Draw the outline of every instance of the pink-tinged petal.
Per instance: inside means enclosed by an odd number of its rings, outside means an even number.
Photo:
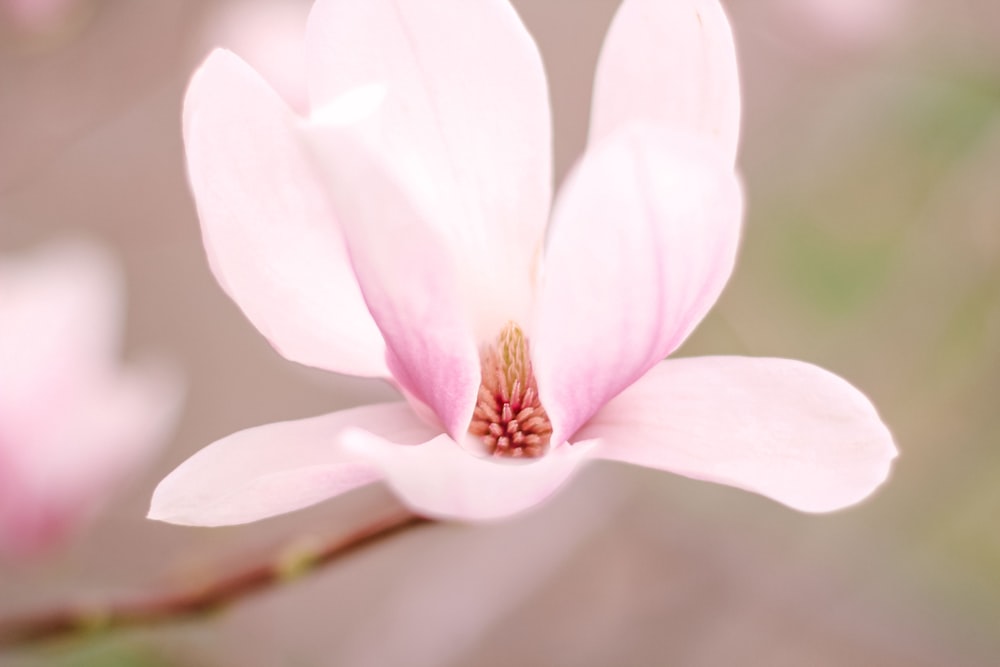
[[[554,448],[546,456],[526,462],[477,457],[443,434],[416,447],[403,447],[388,439],[355,428],[344,435],[345,448],[379,468],[392,489],[416,512],[435,518],[474,521],[504,518],[535,506],[556,491],[573,473],[592,451],[592,443],[583,442]]]
[[[596,74],[591,123],[590,142],[597,141],[630,122],[643,121],[701,134],[717,141],[725,154],[735,161],[738,143],[741,105],[737,62],[732,32],[727,17],[718,0],[624,0],[613,21],[601,53]]]
[[[396,176],[392,165],[385,163],[352,129],[330,124],[316,124],[306,130],[305,138],[326,177],[327,191],[338,213],[362,293],[388,347],[387,360],[393,376],[405,392],[431,408],[447,431],[458,439],[469,427],[480,381],[480,358],[469,310],[466,276],[458,271],[456,259]]]
[[[21,487],[18,480],[3,479],[0,488],[0,560],[7,558],[28,558],[65,539],[79,524],[81,511],[75,507],[52,506],[47,503],[40,502],[30,495],[31,492]]]
[[[590,148],[564,186],[554,212],[532,340],[534,365],[541,400],[553,422],[555,444],[568,438],[606,402],[678,347],[711,307],[727,281],[734,264],[742,215],[742,192],[731,166],[710,142],[645,126],[632,126]]]
[[[431,215],[428,222],[436,226],[461,263],[462,279],[491,306],[492,321],[482,323],[485,338],[493,338],[508,319],[521,320],[530,297],[537,253],[543,238],[551,200],[551,121],[544,70],[535,44],[507,0],[364,0],[319,0],[310,16],[307,37],[310,94],[314,110],[357,86],[382,83],[389,91],[379,117],[380,151],[397,169],[401,179]]]
[[[378,480],[382,476],[375,466],[345,450],[342,443],[345,430],[356,428],[376,433],[399,443],[401,448],[422,442],[434,436],[435,432],[417,419],[405,402],[362,407],[302,420],[276,423],[243,430],[213,443],[184,462],[161,482],[153,494],[149,518],[177,524],[211,526],[246,523],[299,509]]]
[[[203,44],[215,47],[223,47],[236,53],[267,81],[296,112],[304,114],[309,110],[306,77],[305,33],[310,4],[306,1],[240,0],[213,7],[204,24]]]
[[[88,4],[80,0],[1,0],[0,5],[0,27],[5,16],[17,27],[21,29],[40,33],[56,31],[73,17],[75,6]]]
[[[362,376],[387,376],[384,344],[365,305],[352,270],[338,224],[298,137],[298,118],[271,88],[245,63],[232,53],[216,50],[194,76],[185,98],[184,133],[189,179],[196,199],[208,259],[220,284],[273,346],[288,359],[333,371]]]
[[[115,370],[89,386],[89,392],[72,403],[48,408],[36,423],[22,426],[6,446],[7,452],[0,451],[0,483],[6,490],[0,493],[0,553],[31,554],[70,537],[73,531],[81,527],[152,460],[166,442],[175,425],[183,394],[179,378],[168,367],[146,364],[121,371]]]
[[[97,246],[80,241],[55,243],[0,261],[0,553],[26,555],[70,536],[158,451],[174,425],[182,394],[178,378],[165,367],[146,365],[121,368],[118,356],[124,310],[122,277],[110,255]]]
[[[24,473],[54,496],[61,493],[83,499],[109,495],[109,489],[149,463],[173,430],[183,397],[183,385],[175,370],[162,364],[147,363],[108,371],[107,376],[93,382],[87,395],[57,411],[49,410],[48,423],[38,423],[26,441],[32,443],[31,450],[21,457]]]
[[[578,437],[599,439],[596,456],[661,469],[691,477],[748,489],[805,512],[833,511],[864,499],[887,478],[896,451],[891,435],[866,397],[843,379],[810,364],[784,359],[732,357],[706,357],[666,360],[606,406],[579,432]]]
[[[120,343],[124,309],[123,279],[111,256],[98,246],[82,241],[53,242],[18,256],[5,257],[0,264],[0,422],[6,430],[16,421],[31,421],[37,409],[51,410],[74,399],[114,363]]]
[[[79,502],[68,502],[62,497],[53,498],[44,494],[38,495],[36,489],[24,485],[16,470],[9,468],[0,451],[0,563],[9,558],[28,558],[66,540],[83,522],[90,509],[81,507]]]

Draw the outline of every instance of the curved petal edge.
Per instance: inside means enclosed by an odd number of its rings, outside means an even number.
[[[217,50],[210,55],[189,84],[184,103],[184,140],[189,180],[197,206],[205,248],[213,271],[221,286],[272,345],[286,358],[304,364],[351,375],[386,377],[385,346],[363,300],[349,260],[337,219],[320,181],[302,147],[298,129],[302,121],[251,67],[229,51]]]
[[[624,0],[611,25],[600,56],[595,79],[590,135],[590,141],[595,142],[631,122],[642,121],[699,134],[716,142],[731,161],[735,163],[740,129],[741,103],[737,57],[732,31],[726,14],[718,0]]]
[[[534,507],[554,493],[592,453],[592,443],[566,444],[531,462],[514,462],[472,455],[445,434],[414,447],[403,447],[359,430],[354,430],[345,436],[345,445],[351,452],[379,467],[389,485],[412,509],[421,514],[440,519],[470,521],[503,519]]]
[[[553,422],[555,443],[570,437],[599,408],[677,348],[712,307],[732,273],[739,241],[743,209],[742,189],[731,165],[712,143],[689,133],[677,133],[647,124],[632,124],[590,147],[564,185],[553,214],[532,336],[532,356],[541,399]]]
[[[601,440],[596,456],[653,468],[750,490],[804,512],[830,512],[862,501],[887,479],[897,451],[891,435],[868,398],[839,376],[807,363],[782,359],[737,357],[704,357],[666,360],[607,405],[578,435]]]
[[[412,444],[432,437],[433,431],[419,421],[405,403],[391,403],[357,408],[301,420],[275,423],[243,430],[221,439],[196,453],[161,481],[152,498],[149,518],[176,524],[206,526],[241,524],[300,509],[378,480],[382,477],[378,469],[366,461],[353,455],[343,447],[343,434],[349,429],[357,428],[376,432],[395,441]]]

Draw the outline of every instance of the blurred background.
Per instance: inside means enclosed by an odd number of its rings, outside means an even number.
[[[825,516],[802,515],[752,494],[624,466],[592,465],[545,507],[510,521],[482,526],[436,525],[413,531],[205,620],[0,653],[0,665],[90,667],[389,665],[809,665],[1000,665],[1000,87],[1000,5],[992,0],[947,1],[728,0],[741,61],[745,107],[741,164],[750,203],[739,266],[719,304],[681,352],[794,357],[831,369],[866,391],[894,432],[901,452],[892,480],[863,505]],[[10,253],[65,235],[97,239],[118,253],[128,278],[127,360],[150,354],[172,360],[187,378],[187,402],[176,436],[153,468],[136,475],[97,521],[65,549],[28,561],[0,561],[0,614],[204,581],[231,564],[254,562],[297,540],[343,535],[394,505],[386,490],[371,488],[299,513],[244,527],[202,530],[148,522],[143,518],[152,488],[167,471],[212,440],[248,426],[392,398],[394,392],[376,382],[335,377],[280,359],[220,290],[208,271],[185,178],[179,117],[186,80],[214,43],[226,43],[232,12],[281,12],[282,20],[303,21],[309,3],[184,0],[94,0],[72,6],[51,22],[0,26],[0,252]],[[544,53],[553,98],[558,179],[583,149],[594,63],[617,0],[522,0],[514,2]]]

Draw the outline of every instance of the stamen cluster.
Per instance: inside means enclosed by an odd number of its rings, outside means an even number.
[[[496,457],[531,458],[541,456],[545,451],[552,433],[551,423],[538,397],[537,384],[532,371],[527,340],[520,328],[510,321],[500,333],[495,344],[484,347],[481,352],[482,376],[477,403],[469,430],[471,434],[482,438],[487,452]]]

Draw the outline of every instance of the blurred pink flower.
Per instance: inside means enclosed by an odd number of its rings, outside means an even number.
[[[179,398],[177,382],[160,367],[121,368],[117,360],[123,312],[121,281],[110,258],[94,246],[81,243],[53,244],[23,255],[0,258],[0,555],[27,555],[60,542],[99,508],[126,479],[150,459],[172,426]]]
[[[66,24],[73,21],[75,13],[79,11],[81,6],[87,4],[82,0],[0,0],[0,23],[4,18],[11,23],[16,29],[32,33],[48,33],[60,30]]]
[[[911,0],[773,0],[779,18],[784,21],[787,35],[791,38],[808,41],[810,46],[817,46],[815,41],[818,36],[829,46],[851,49],[873,46],[884,41],[904,24]]]
[[[311,117],[302,120],[247,64],[227,51],[214,52],[190,83],[183,117],[188,166],[210,264],[220,283],[277,350],[293,361],[351,375],[390,378],[408,400],[242,430],[203,449],[163,480],[153,496],[150,517],[176,523],[210,525],[242,523],[300,508],[368,483],[384,480],[417,512],[436,517],[476,520],[511,515],[546,498],[588,458],[622,461],[749,489],[805,511],[830,511],[861,500],[886,478],[896,448],[868,399],[842,379],[803,362],[722,356],[661,361],[678,347],[715,302],[733,268],[742,215],[742,196],[735,169],[740,103],[735,52],[728,20],[716,0],[624,0],[607,37],[596,76],[589,146],[551,207],[550,109],[540,53],[506,0],[318,1],[305,34]]]

